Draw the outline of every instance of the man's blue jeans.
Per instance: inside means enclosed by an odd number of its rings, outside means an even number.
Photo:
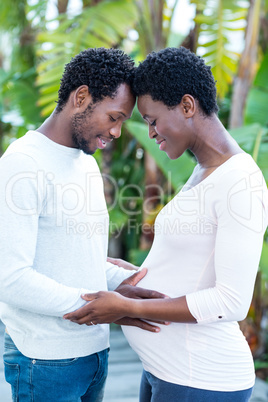
[[[143,372],[140,389],[140,402],[175,402],[179,401],[184,402],[249,402],[252,391],[252,388],[246,390],[231,392],[212,391],[178,385],[161,380],[145,370]]]
[[[103,400],[104,389],[108,368],[108,349],[102,351],[85,357],[59,360],[49,360],[31,359],[21,354],[14,344],[9,335],[5,334],[4,360],[6,381],[11,384],[13,401],[26,402],[99,402]]]

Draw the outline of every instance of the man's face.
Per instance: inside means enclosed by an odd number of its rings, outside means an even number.
[[[72,129],[72,136],[73,146],[80,149],[87,154],[94,154],[97,149],[104,149],[107,143],[112,141],[112,140],[120,137],[122,124],[126,120],[130,118],[135,104],[135,98],[131,92],[130,87],[126,84],[121,84],[118,88],[116,95],[112,98],[108,97],[101,101],[96,103],[89,102],[83,111],[74,114],[71,119]]]

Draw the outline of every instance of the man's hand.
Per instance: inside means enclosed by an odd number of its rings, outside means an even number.
[[[117,292],[126,297],[131,298],[138,299],[138,298],[142,299],[161,298],[167,298],[167,296],[159,292],[152,290],[136,287],[137,283],[147,274],[147,270],[148,269],[144,268],[140,271],[139,271],[123,281],[115,290],[115,292]]]
[[[119,267],[121,267],[127,270],[136,270],[136,271],[140,268],[126,261],[121,259],[108,257],[107,260],[109,262]]]

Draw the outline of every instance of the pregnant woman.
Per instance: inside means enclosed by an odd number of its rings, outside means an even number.
[[[131,346],[138,354],[144,367],[140,391],[140,402],[207,401],[244,402],[249,400],[255,378],[253,360],[250,350],[237,322],[245,318],[251,302],[268,216],[268,201],[267,188],[261,172],[251,157],[243,151],[225,129],[217,117],[216,89],[211,70],[200,57],[181,47],[164,49],[157,53],[153,52],[137,68],[133,88],[138,98],[138,109],[149,127],[149,136],[170,159],[178,158],[188,149],[195,155],[197,164],[190,178],[183,188],[160,212],[155,223],[157,229],[152,247],[143,265],[149,270],[138,286],[154,289],[167,295],[166,299],[151,300],[131,299],[113,292],[100,292],[83,297],[90,302],[79,310],[65,317],[77,323],[92,325],[112,322],[126,316],[171,322],[169,326],[162,325],[159,333],[146,332],[134,327],[123,327],[124,332]]]

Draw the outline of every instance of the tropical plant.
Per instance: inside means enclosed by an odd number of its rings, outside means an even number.
[[[57,93],[65,64],[74,56],[81,51],[89,47],[117,47],[121,45],[128,32],[133,26],[136,20],[136,11],[132,2],[128,0],[117,0],[115,1],[102,1],[91,7],[91,2],[81,10],[78,15],[71,17],[65,14],[59,15],[56,20],[59,23],[56,29],[39,33],[37,38],[40,46],[37,53],[41,60],[37,68],[38,74],[37,83],[40,89],[40,98],[38,103],[42,108],[42,115],[47,116],[54,110],[57,97]]]
[[[217,82],[218,97],[222,98],[226,94],[236,72],[239,59],[239,55],[236,51],[232,51],[230,45],[235,33],[245,30],[247,14],[248,1],[243,2],[247,7],[243,6],[239,0],[191,0],[191,3],[196,4],[196,12],[195,23],[199,25],[197,44],[197,53],[201,54],[205,59],[207,64],[211,66],[213,74]]]
[[[240,59],[238,73],[234,82],[234,86],[230,119],[230,127],[232,128],[241,126],[243,124],[245,103],[246,103],[247,96],[256,72],[256,65],[258,49],[258,43],[260,27],[261,7],[263,0],[257,0],[250,3],[248,17],[247,30],[245,40],[245,45]]]
[[[47,3],[43,0],[34,6],[30,7],[26,0],[0,1],[0,32],[1,36],[0,47],[0,52],[2,61],[0,69],[2,108],[0,117],[2,130],[1,135],[1,151],[3,151],[8,143],[9,138],[13,136],[17,137],[21,135],[26,131],[28,126],[40,122],[40,111],[37,105],[38,93],[37,89],[33,84],[36,78],[36,72],[35,67],[36,61],[35,48],[36,16],[38,13],[38,20],[40,27],[44,18],[44,11]]]

